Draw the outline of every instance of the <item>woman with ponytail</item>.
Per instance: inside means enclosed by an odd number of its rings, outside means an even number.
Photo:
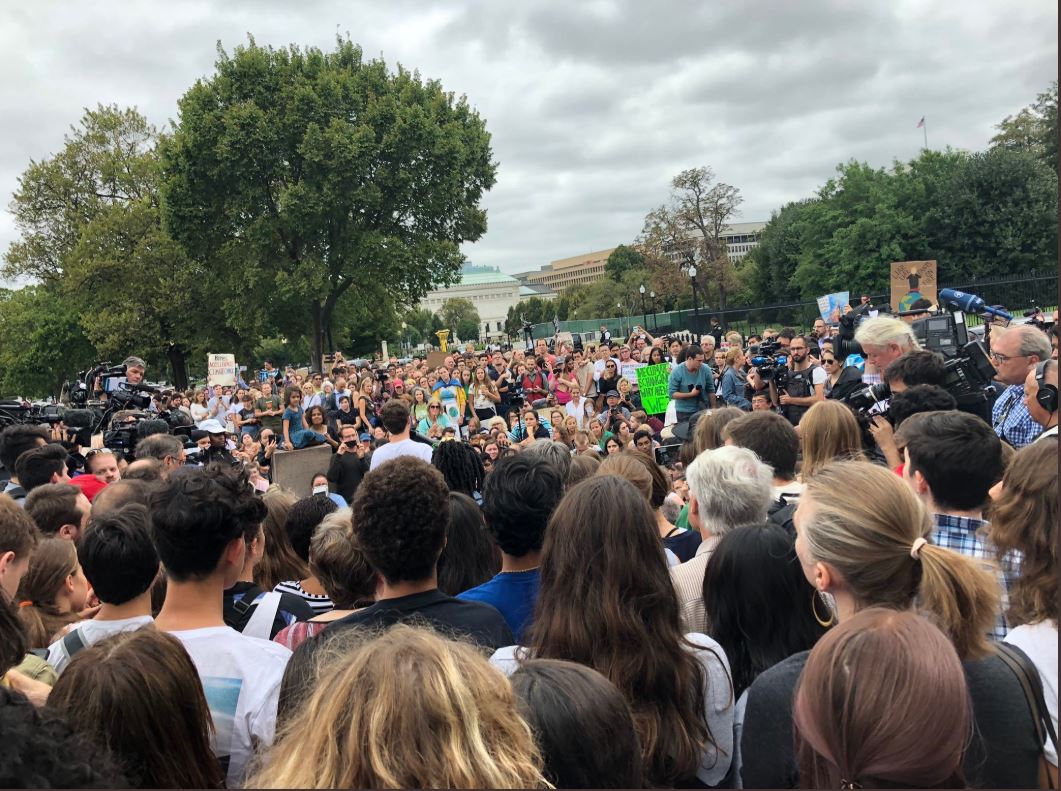
[[[63,628],[82,619],[79,613],[86,607],[89,587],[78,560],[75,546],[72,541],[60,538],[49,538],[39,543],[30,560],[28,570],[22,578],[17,597],[20,617],[24,625],[32,649],[46,649]]]
[[[951,642],[962,664],[973,708],[974,732],[963,762],[965,779],[970,787],[1005,788],[1037,786],[1040,747],[1031,714],[1018,681],[986,637],[999,612],[1001,593],[997,579],[976,561],[928,542],[933,520],[903,480],[885,468],[861,461],[838,461],[823,466],[808,480],[795,515],[797,555],[807,579],[816,590],[810,607],[825,593],[835,601],[835,612],[815,612],[822,625],[849,620],[859,611],[872,607],[918,611],[935,623]],[[803,651],[762,673],[749,689],[741,744],[743,785],[747,788],[795,787],[814,783],[816,778],[800,778],[793,750],[793,694],[809,655]],[[958,711],[939,711],[937,716],[958,722]],[[923,723],[910,721],[909,728],[917,730]]]

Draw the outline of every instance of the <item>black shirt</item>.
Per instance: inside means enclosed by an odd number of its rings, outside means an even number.
[[[702,535],[696,530],[685,530],[675,527],[668,536],[663,539],[664,546],[672,551],[682,563],[692,559],[702,542]]]
[[[363,477],[369,470],[369,459],[367,455],[363,458],[359,458],[355,451],[349,450],[342,454],[337,453],[333,455],[327,472],[328,483],[334,484],[335,492],[344,498],[348,503],[352,502],[354,494]]]
[[[329,627],[329,631],[346,627],[388,627],[398,623],[412,623],[418,620],[426,621],[432,628],[455,639],[469,638],[475,643],[492,651],[515,643],[512,632],[500,612],[492,606],[481,602],[460,600],[434,589],[429,591],[392,599],[383,600],[336,621]]]
[[[1029,707],[1019,681],[996,654],[980,660],[962,661],[973,707],[974,732],[963,762],[966,783],[969,788],[1037,788],[1040,747]],[[792,719],[793,693],[809,652],[800,652],[763,672],[749,687],[741,740],[741,775],[744,788],[797,788],[800,784],[793,746],[794,734]]]

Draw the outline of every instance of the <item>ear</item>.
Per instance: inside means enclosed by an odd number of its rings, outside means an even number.
[[[920,470],[914,470],[911,479],[912,483],[913,482],[915,490],[918,495],[922,495],[928,493],[929,487],[925,478]]]
[[[0,580],[2,580],[6,573],[8,571],[15,561],[16,556],[13,551],[7,551],[0,554]]]
[[[63,524],[56,533],[58,537],[72,541],[76,539],[78,528],[78,526],[71,524]]]
[[[245,556],[246,548],[246,543],[241,535],[231,541],[227,545],[223,554],[223,562],[229,565],[242,568]]]
[[[820,592],[830,592],[836,588],[839,577],[829,565],[819,561],[814,564],[813,572],[814,576],[813,583],[816,589]]]
[[[697,498],[690,492],[688,502],[689,507],[688,520],[691,525],[699,529],[700,525],[699,512],[699,504]]]

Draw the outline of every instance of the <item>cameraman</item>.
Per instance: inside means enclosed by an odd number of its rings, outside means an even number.
[[[141,358],[134,356],[129,356],[122,363],[126,370],[125,377],[125,382],[130,385],[138,385],[142,383],[146,372],[146,364]]]
[[[626,408],[620,405],[620,394],[615,390],[611,390],[606,393],[606,409],[599,414],[598,418],[605,430],[613,433],[617,433],[619,424],[630,420],[630,411]]]
[[[943,357],[938,353],[928,350],[916,350],[904,354],[887,366],[883,373],[883,378],[892,393],[898,393],[917,385],[928,385],[943,386],[946,378],[946,370]]]
[[[822,367],[811,360],[809,356],[809,346],[811,342],[806,336],[799,335],[792,338],[789,345],[789,372],[785,386],[779,393],[774,379],[770,381],[771,397],[775,405],[780,405],[781,414],[794,426],[798,425],[802,417],[814,404],[825,400],[824,388],[828,375]]]
[[[867,368],[862,377],[863,383],[868,385],[881,383],[883,371],[904,353],[921,349],[910,325],[896,318],[882,316],[866,319],[855,330],[854,321],[870,303],[864,302],[862,307],[851,311],[839,318],[839,331],[832,347],[838,358],[845,359],[850,353],[863,353],[866,359]]]

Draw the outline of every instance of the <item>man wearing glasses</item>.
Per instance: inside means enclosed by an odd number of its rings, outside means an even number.
[[[1029,325],[1017,325],[1004,329],[993,329],[992,334],[992,347],[991,358],[996,370],[996,380],[1008,386],[995,402],[992,412],[992,425],[996,435],[1018,449],[1033,442],[1041,431],[1041,427],[1034,421],[1025,403],[1025,382],[1038,363],[1051,358],[1051,345],[1046,335],[1036,327]]]

